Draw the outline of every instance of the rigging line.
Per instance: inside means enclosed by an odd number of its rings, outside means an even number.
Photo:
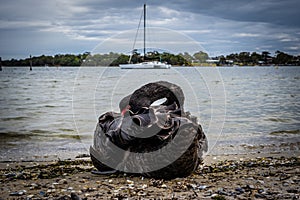
[[[128,62],[131,63],[131,61],[135,47],[136,41],[140,27],[140,26],[144,12],[144,9],[141,14],[138,26],[135,37],[132,49],[132,53],[131,54]]]

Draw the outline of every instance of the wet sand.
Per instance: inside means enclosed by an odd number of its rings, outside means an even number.
[[[1,181],[0,182],[0,199],[300,199],[300,155],[296,150],[295,152],[273,153],[263,155],[259,154],[215,156],[206,156],[204,164],[200,166],[198,170],[188,177],[169,180],[158,180],[141,177],[122,174],[106,176],[92,174],[93,167],[89,158],[79,158],[74,160],[47,162],[24,162],[14,163],[8,162],[0,164]]]

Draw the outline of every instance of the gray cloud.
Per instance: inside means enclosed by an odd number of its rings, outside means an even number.
[[[212,55],[225,54],[242,51],[262,51],[266,50],[273,52],[280,50],[299,55],[300,49],[300,20],[300,11],[300,1],[296,0],[267,0],[263,1],[257,0],[252,1],[230,0],[193,0],[189,1],[179,0],[168,1],[148,0],[148,27],[160,27],[175,30],[187,35],[198,42]],[[101,42],[110,37],[123,31],[137,28],[138,21],[142,10],[142,3],[138,0],[88,0],[84,1],[74,0],[47,1],[29,0],[14,0],[8,1],[0,0],[0,42],[4,48],[0,48],[0,54],[3,58],[26,57],[31,54],[80,53],[90,51]]]
[[[254,22],[260,22],[264,23],[277,24],[287,26],[295,26],[300,27],[300,22],[298,19],[300,18],[300,14],[299,10],[300,6],[300,1],[296,0],[263,0],[265,1],[257,0],[248,1],[234,0],[215,0],[213,1],[209,0],[191,1],[188,3],[178,0],[177,2],[171,4],[175,9],[199,14],[203,14],[231,20],[235,21]]]

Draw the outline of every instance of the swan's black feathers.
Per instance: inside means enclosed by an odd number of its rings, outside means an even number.
[[[184,112],[183,106],[184,102],[184,94],[180,87],[174,84],[160,80],[159,82],[149,83],[134,91],[132,94],[125,97],[119,102],[120,113],[108,112],[100,116],[94,135],[94,145],[90,151],[92,161],[96,168],[100,171],[99,174],[117,171],[108,166],[118,166],[118,171],[126,171],[126,169],[134,168],[138,169],[136,173],[149,177],[170,179],[171,178],[188,176],[195,170],[202,161],[204,152],[207,151],[208,146],[206,137],[202,129],[201,125],[197,123],[197,118],[188,112]],[[139,163],[127,156],[127,152],[142,153],[138,155],[144,156],[143,153],[155,152],[155,150],[162,153],[152,157],[145,157],[145,159],[140,159]],[[152,103],[162,98],[166,98],[165,102],[157,106],[151,106]],[[161,164],[161,162],[168,163],[161,168],[149,171],[150,167]],[[172,160],[173,152],[180,152],[179,156]],[[168,147],[172,152],[163,152],[164,147]],[[111,144],[116,145],[119,149],[117,153]],[[106,163],[100,161],[104,160],[110,161]]]

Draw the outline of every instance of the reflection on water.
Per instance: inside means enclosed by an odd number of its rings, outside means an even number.
[[[90,68],[86,67],[78,68],[65,67],[57,68],[46,68],[40,67],[30,71],[26,68],[4,68],[0,75],[0,146],[0,160],[19,159],[52,159],[73,157],[80,153],[87,153],[89,146],[92,142],[93,132],[99,115],[104,112],[113,110],[119,112],[118,104],[121,99],[145,83],[160,80],[170,81],[181,86],[186,96],[185,109],[198,117],[208,138],[210,147],[209,154],[237,153],[254,152],[263,150],[297,148],[300,141],[299,133],[300,89],[300,68],[294,67],[281,67],[277,69],[270,67],[249,67],[201,68],[188,68],[180,67],[169,70],[121,70],[117,68]]]

